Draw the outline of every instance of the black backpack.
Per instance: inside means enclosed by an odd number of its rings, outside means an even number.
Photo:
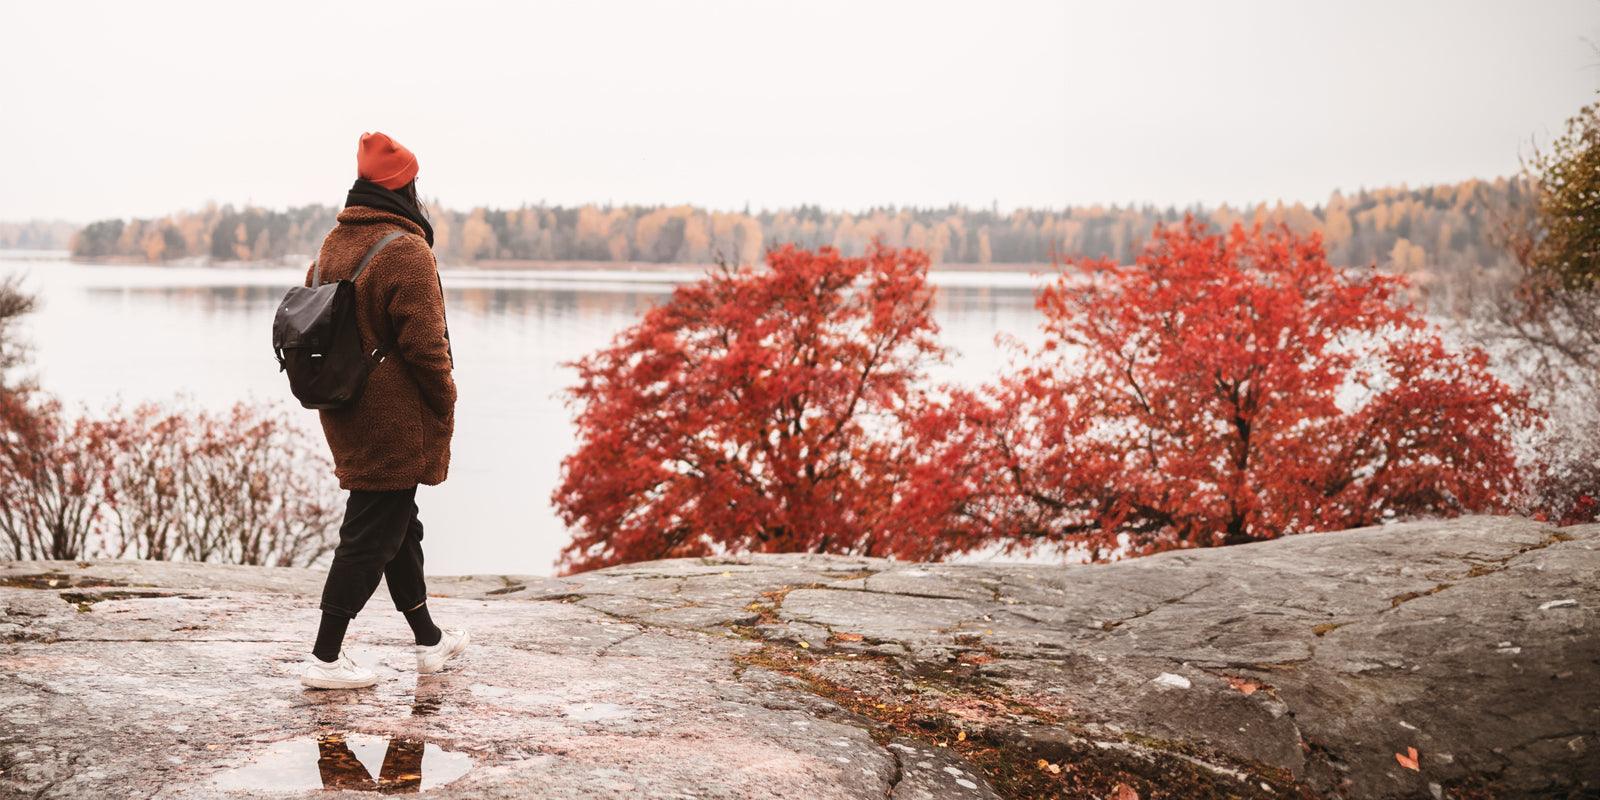
[[[277,308],[273,326],[273,348],[281,370],[288,374],[291,391],[304,407],[311,409],[340,409],[354,404],[364,387],[370,371],[385,358],[391,347],[382,343],[368,354],[361,341],[355,306],[355,280],[384,247],[405,234],[396,230],[383,237],[369,249],[349,279],[322,285],[320,264],[314,262],[310,286],[290,288]]]

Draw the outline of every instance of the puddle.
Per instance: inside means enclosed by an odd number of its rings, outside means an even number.
[[[424,740],[399,737],[388,739],[372,735],[332,733],[281,741],[215,779],[218,789],[281,792],[331,789],[401,794],[425,790],[448,784],[464,776],[472,767],[471,757],[464,753],[448,751]]]

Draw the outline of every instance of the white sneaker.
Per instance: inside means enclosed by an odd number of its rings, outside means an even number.
[[[431,646],[416,646],[417,668],[418,673],[433,673],[443,669],[447,661],[465,650],[469,641],[469,634],[463,630],[442,630],[440,641]]]
[[[377,681],[375,673],[371,670],[357,665],[348,655],[341,651],[337,659],[332,663],[323,662],[314,655],[308,656],[300,677],[301,683],[308,687],[323,689],[339,689],[362,688],[373,686]]]

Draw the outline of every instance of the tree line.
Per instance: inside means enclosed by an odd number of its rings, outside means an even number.
[[[758,262],[769,247],[790,243],[807,248],[831,246],[848,258],[865,254],[873,242],[926,252],[935,264],[1042,264],[1063,256],[1103,257],[1130,264],[1157,225],[1170,225],[1191,217],[1221,231],[1236,223],[1284,225],[1299,234],[1320,233],[1330,261],[1337,265],[1377,264],[1426,282],[1449,274],[1509,267],[1509,259],[1492,238],[1507,210],[1527,206],[1533,193],[1524,177],[1332,194],[1326,203],[1235,207],[1076,206],[1063,209],[878,208],[858,213],[828,211],[813,205],[781,210],[723,212],[689,206],[529,205],[511,209],[477,208],[466,211],[430,206],[438,256],[446,263],[466,264],[514,260],[665,263]],[[70,241],[74,257],[160,261],[195,258],[213,261],[274,261],[314,253],[338,210],[321,204],[280,210],[224,205],[152,219],[104,219],[81,228]]]
[[[31,220],[22,222],[0,222],[0,249],[53,250],[68,249],[78,228],[70,222],[58,220]]]

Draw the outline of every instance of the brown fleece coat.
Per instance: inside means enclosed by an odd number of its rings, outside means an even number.
[[[358,402],[346,408],[319,412],[342,489],[384,491],[443,483],[448,471],[456,395],[443,298],[435,260],[419,226],[397,214],[354,205],[337,214],[338,225],[325,237],[318,256],[324,282],[349,278],[369,247],[396,228],[408,234],[390,243],[371,261],[355,284],[357,319],[364,348],[369,352],[384,342],[391,343],[391,353],[373,369]]]

